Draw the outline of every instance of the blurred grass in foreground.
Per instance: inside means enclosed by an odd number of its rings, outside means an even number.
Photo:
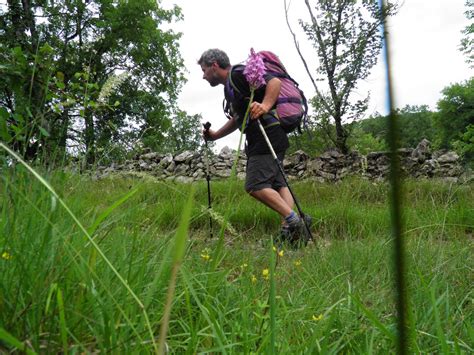
[[[207,188],[205,182],[194,184],[195,193],[191,213],[189,238],[171,304],[166,346],[171,353],[221,352],[238,353],[262,352],[274,348],[279,353],[352,352],[393,352],[396,327],[389,213],[387,202],[388,184],[349,179],[337,184],[294,182],[292,186],[305,211],[314,217],[317,244],[300,250],[275,253],[276,267],[273,273],[265,273],[271,267],[269,240],[279,232],[279,217],[246,194],[240,181],[211,181],[216,237],[229,207],[228,228],[222,233],[223,253],[216,252],[219,238],[208,239]],[[91,245],[83,232],[47,189],[20,165],[3,171],[0,192],[1,213],[0,232],[0,350],[23,347],[34,352],[127,352],[154,351],[159,335],[173,263],[174,236],[192,187],[143,179],[114,178],[92,181],[87,177],[55,172],[45,177],[83,226],[92,232],[92,238],[142,304],[144,310]],[[413,326],[413,352],[471,353],[474,341],[472,291],[474,208],[473,185],[455,185],[434,181],[405,181],[403,202],[408,256],[408,280]],[[269,298],[271,282],[275,284],[275,296]]]

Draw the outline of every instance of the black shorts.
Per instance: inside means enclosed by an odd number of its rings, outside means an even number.
[[[257,191],[266,188],[271,188],[277,191],[283,187],[287,187],[285,181],[272,155],[270,154],[263,155],[254,155],[249,157],[247,161],[246,172],[245,191],[250,192]],[[283,165],[284,153],[279,153],[278,158],[282,167]]]

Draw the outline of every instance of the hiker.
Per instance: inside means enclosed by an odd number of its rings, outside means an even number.
[[[264,77],[266,85],[256,89],[254,99],[250,106],[249,119],[244,131],[246,138],[245,150],[247,158],[245,189],[250,195],[275,211],[282,217],[281,238],[292,243],[298,242],[308,238],[303,221],[293,209],[294,201],[282,175],[259,128],[257,120],[260,119],[263,125],[279,161],[282,162],[289,143],[287,135],[271,112],[274,108],[280,92],[281,83],[280,79],[267,73]],[[232,67],[226,53],[219,49],[209,49],[202,54],[198,62],[203,72],[203,78],[213,87],[223,84],[226,104],[226,113],[228,120],[219,130],[204,129],[203,134],[205,139],[213,141],[226,136],[242,126],[243,121],[249,102],[250,88],[243,72],[243,64]],[[234,85],[239,90],[232,90]]]

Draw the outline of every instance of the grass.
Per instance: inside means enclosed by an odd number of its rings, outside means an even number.
[[[123,353],[165,351],[172,353],[256,353],[267,352],[290,353],[387,353],[396,350],[396,316],[393,267],[393,254],[387,198],[388,184],[349,179],[337,184],[294,182],[292,186],[306,212],[314,217],[317,243],[300,250],[283,250],[283,257],[273,251],[270,240],[278,234],[279,218],[271,211],[245,194],[240,181],[212,181],[214,239],[209,239],[206,182],[183,186],[149,179],[111,178],[95,181],[87,177],[57,172],[42,174],[57,194],[57,198],[22,165],[2,169],[0,196],[0,351],[47,352],[108,352]],[[472,291],[473,269],[474,190],[472,185],[453,185],[435,181],[407,181],[404,185],[404,212],[410,315],[411,351],[425,353],[468,353],[473,351],[474,340]],[[64,202],[83,227],[85,232],[59,202]]]

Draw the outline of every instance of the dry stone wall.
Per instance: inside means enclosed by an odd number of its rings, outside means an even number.
[[[356,175],[375,180],[385,179],[389,172],[389,152],[373,152],[363,156],[356,151],[346,155],[340,153],[336,150],[330,150],[319,156],[312,158],[302,151],[298,151],[286,157],[283,165],[289,179],[311,179],[321,181],[337,181],[351,175]],[[146,152],[123,164],[99,168],[98,173],[102,177],[112,173],[121,172],[145,172],[154,176],[159,179],[181,182],[190,182],[205,179],[207,170],[207,152],[186,151],[176,155],[168,154],[164,155],[152,152]],[[405,176],[429,178],[437,177],[455,181],[463,174],[462,166],[458,155],[451,151],[439,151],[431,152],[429,141],[424,140],[414,149],[400,149],[398,153],[402,171]],[[220,153],[209,157],[209,171],[212,179],[226,178],[230,176],[236,153],[225,146]],[[241,155],[236,167],[238,177],[242,179],[245,175],[246,157]]]

